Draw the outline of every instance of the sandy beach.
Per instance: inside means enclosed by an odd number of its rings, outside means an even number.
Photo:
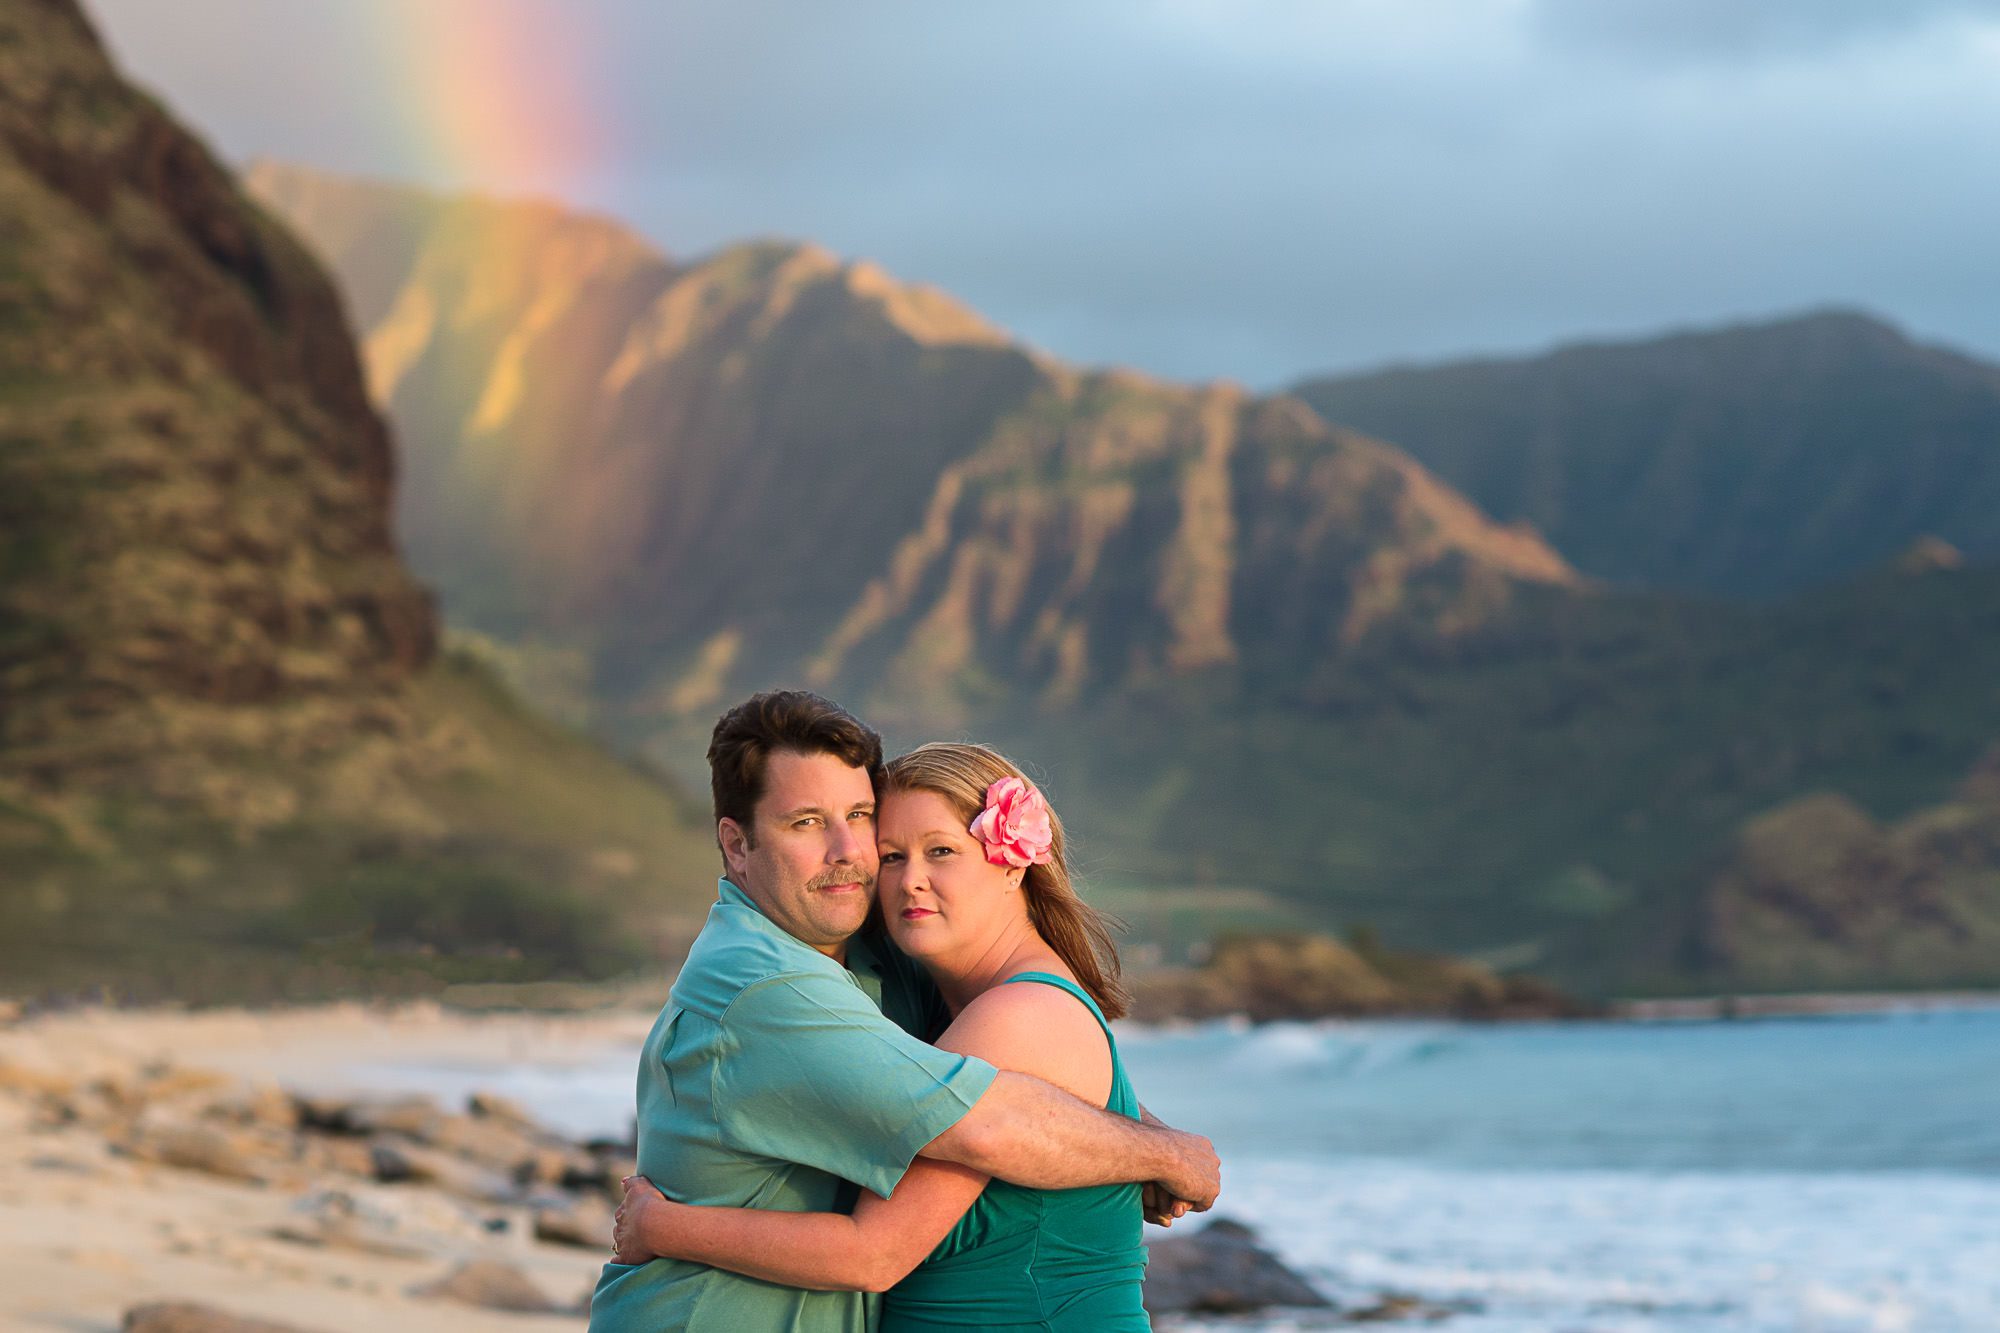
[[[464,1182],[438,1162],[435,1182],[371,1180],[365,1151],[355,1172],[336,1170],[364,1142],[389,1151],[388,1135],[313,1138],[299,1128],[294,1090],[314,1088],[323,1107],[336,1098],[339,1069],[372,1061],[476,1056],[559,1060],[565,1052],[640,1039],[652,1017],[635,1011],[567,1016],[459,1014],[420,1004],[392,1009],[340,1005],[271,1013],[78,1011],[26,1019],[0,1030],[0,1328],[76,1332],[118,1329],[127,1309],[150,1301],[193,1301],[316,1330],[576,1329],[604,1250],[536,1238],[534,1201],[479,1197],[468,1140],[453,1160],[467,1168]],[[473,1259],[504,1262],[568,1313],[506,1313],[416,1292]],[[254,1142],[277,1150],[239,1162],[192,1153],[170,1135],[200,1131],[227,1145]],[[457,1115],[444,1126],[498,1125]]]

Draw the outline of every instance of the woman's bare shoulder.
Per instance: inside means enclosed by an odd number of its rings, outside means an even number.
[[[970,1002],[940,1039],[939,1046],[979,1057],[1000,1068],[1037,1076],[1101,1106],[1108,1095],[1111,1075],[1109,1051],[1104,1032],[1091,1012],[1076,997],[1058,987],[1032,982],[1015,982],[992,987]]]

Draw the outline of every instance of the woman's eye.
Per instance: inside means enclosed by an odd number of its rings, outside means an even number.
[[[901,853],[889,852],[881,855],[879,859],[881,865],[886,865],[898,864],[903,858]]]
[[[930,848],[930,855],[934,858],[941,858],[955,853],[953,848],[942,846]]]

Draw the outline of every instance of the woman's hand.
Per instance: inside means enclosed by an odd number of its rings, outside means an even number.
[[[626,1193],[615,1215],[614,1238],[614,1262],[622,1264],[642,1264],[660,1256],[647,1237],[656,1235],[666,1222],[668,1211],[674,1207],[647,1178],[635,1175],[622,1178]]]
[[[1187,1201],[1175,1197],[1167,1187],[1157,1182],[1147,1182],[1142,1185],[1142,1206],[1146,1221],[1164,1227],[1170,1227],[1173,1221],[1184,1215],[1191,1208]]]

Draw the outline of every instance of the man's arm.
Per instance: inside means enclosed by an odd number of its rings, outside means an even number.
[[[1211,1143],[1203,1136],[1140,1122],[1095,1107],[1037,1078],[1003,1070],[968,1112],[920,1151],[924,1156],[955,1162],[1025,1187],[1055,1189],[1156,1180],[1199,1212],[1211,1207],[1220,1188],[1220,1165]]]
[[[1192,1206],[1158,1182],[1145,1182],[1142,1194],[1142,1211],[1146,1221],[1164,1227],[1170,1227],[1173,1221],[1186,1214]],[[1144,1124],[1160,1128],[1170,1128],[1141,1103],[1139,1116]]]

